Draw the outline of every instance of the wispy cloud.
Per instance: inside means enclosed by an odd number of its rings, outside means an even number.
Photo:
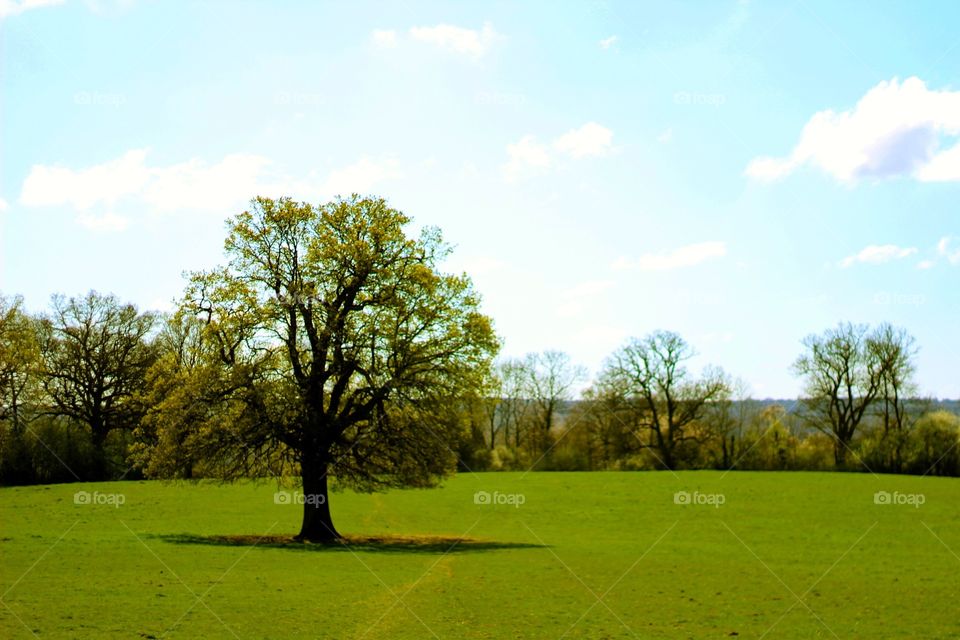
[[[892,244],[884,245],[871,245],[866,247],[857,253],[846,257],[840,262],[840,266],[844,268],[850,267],[857,263],[874,264],[880,264],[907,257],[917,253],[917,248],[913,247],[902,247]]]
[[[818,167],[839,181],[850,183],[866,178],[911,177],[920,181],[960,181],[960,144],[955,143],[946,150],[939,149],[943,139],[960,135],[960,91],[930,91],[921,79],[912,76],[901,83],[896,78],[880,83],[868,91],[851,110],[839,112],[828,110],[817,112],[803,128],[798,142],[790,154],[784,157],[757,157],[746,167],[746,174],[755,179],[767,181],[783,178],[802,166],[809,165]]]
[[[321,199],[354,193],[366,193],[379,183],[400,176],[398,164],[394,159],[362,158],[352,164],[330,171],[324,176],[311,172],[304,176],[288,176],[272,172],[273,162],[265,157],[252,154],[231,154],[212,164],[197,158],[166,166],[152,166],[147,163],[148,149],[135,149],[111,161],[78,170],[56,165],[34,165],[23,183],[19,200],[26,207],[66,206],[75,210],[81,225],[102,230],[121,230],[126,224],[115,211],[123,203],[135,202],[154,212],[171,212],[180,210],[228,213],[256,195],[278,196],[285,195],[306,199]]]
[[[518,142],[507,144],[507,161],[502,167],[504,177],[509,181],[514,181],[520,178],[541,173],[555,164],[555,155],[566,156],[573,159],[579,159],[606,155],[612,148],[613,131],[595,122],[588,122],[580,127],[570,130],[559,136],[548,146],[538,142],[533,135],[525,135]]]
[[[145,165],[147,149],[134,149],[119,158],[83,169],[75,170],[57,165],[34,165],[23,183],[19,202],[25,206],[69,205],[83,212],[98,204],[113,205],[122,197],[141,192],[150,180],[150,172]]]
[[[472,29],[446,24],[438,24],[434,26],[424,26],[412,27],[409,31],[410,36],[415,40],[431,44],[445,50],[475,58],[479,58],[485,55],[496,41],[503,37],[495,31],[490,23],[485,23],[481,29]]]
[[[549,152],[544,146],[537,142],[532,135],[526,135],[517,142],[507,145],[507,152],[508,160],[502,167],[505,178],[509,181],[513,181],[528,175],[541,172],[553,163]]]
[[[149,167],[146,163],[147,149],[130,150],[119,158],[98,165],[76,170],[60,166],[34,165],[23,184],[20,199],[21,204],[29,207],[66,205],[80,211],[87,211],[98,205],[113,207],[123,198],[136,197],[155,208],[162,211],[184,208],[197,209],[220,209],[242,201],[254,194],[242,193],[251,188],[270,161],[264,157],[248,154],[231,154],[212,165],[197,159],[163,167]]]
[[[940,239],[937,246],[937,253],[948,260],[952,264],[960,264],[960,246],[956,246],[954,242],[957,239],[948,236]]]
[[[707,261],[723,257],[727,255],[726,243],[719,241],[709,241],[687,245],[665,252],[645,254],[634,260],[623,257],[619,258],[613,265],[616,270],[637,269],[645,271],[657,271],[670,270],[695,266]]]
[[[578,158],[605,155],[611,148],[613,132],[609,129],[594,122],[589,122],[578,128],[570,130],[556,139],[553,144],[556,150],[573,158]]]
[[[619,39],[617,35],[612,35],[599,41],[599,45],[601,49],[606,50],[610,49],[612,47],[617,43]]]
[[[365,194],[369,192],[376,186],[385,181],[398,178],[402,175],[397,160],[390,158],[375,159],[364,157],[356,162],[339,169],[333,170],[321,184],[317,192],[318,197],[327,197],[337,195],[347,196],[353,193]]]

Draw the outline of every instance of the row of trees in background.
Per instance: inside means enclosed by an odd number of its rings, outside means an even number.
[[[455,449],[462,468],[474,470],[547,469],[860,469],[878,472],[953,475],[960,473],[960,418],[918,395],[914,379],[915,340],[903,330],[884,323],[872,330],[863,325],[843,324],[807,338],[793,370],[805,380],[805,396],[791,403],[751,399],[745,384],[712,367],[695,376],[685,365],[695,352],[678,334],[662,331],[629,342],[609,357],[601,373],[582,391],[588,374],[561,351],[548,351],[499,361],[474,396],[449,402],[448,410],[430,419],[459,422],[461,438],[444,444]],[[184,477],[256,475],[271,463],[284,473],[281,447],[248,433],[280,420],[267,415],[250,413],[248,402],[231,406],[225,399],[243,389],[253,390],[252,377],[264,372],[233,371],[232,377],[203,366],[211,358],[229,362],[237,345],[205,342],[202,320],[189,315],[160,316],[93,292],[78,298],[54,297],[49,314],[35,317],[25,312],[20,298],[0,298],[0,481],[7,484],[150,476]],[[245,450],[260,461],[259,467],[246,456],[226,455],[221,437],[241,438]]]
[[[50,313],[35,317],[25,312],[21,298],[0,298],[0,481],[10,484],[113,478],[127,455],[133,432],[139,425],[147,409],[143,398],[148,372],[156,362],[160,345],[154,332],[158,319],[154,313],[139,313],[133,305],[120,303],[115,297],[93,293],[77,298],[53,297]]]
[[[28,314],[20,298],[0,297],[0,482],[10,484],[132,477],[196,477],[300,476],[305,488],[325,495],[327,477],[363,490],[387,486],[427,486],[456,464],[466,469],[867,469],[877,472],[958,475],[958,416],[920,398],[914,381],[915,341],[905,330],[886,324],[873,328],[847,323],[806,338],[793,368],[805,385],[802,397],[790,402],[753,401],[743,384],[716,368],[690,371],[693,348],[675,333],[660,331],[630,341],[613,353],[593,380],[563,352],[551,351],[494,362],[498,342],[467,277],[442,273],[436,266],[448,250],[434,228],[410,239],[404,230],[410,219],[378,199],[354,197],[321,205],[259,199],[228,224],[227,266],[193,274],[175,314],[143,312],[108,295],[56,296],[46,314]],[[318,536],[334,531],[327,511],[305,513],[305,527]]]
[[[918,397],[914,377],[915,340],[904,330],[885,323],[872,330],[867,326],[845,323],[803,340],[804,350],[792,367],[805,383],[805,395],[796,401],[760,401],[750,398],[746,384],[711,366],[696,376],[685,365],[695,354],[690,345],[674,332],[657,331],[642,339],[633,339],[609,357],[596,379],[575,400],[574,389],[585,375],[564,353],[548,352],[498,364],[490,390],[472,412],[470,448],[460,453],[468,469],[679,469],[683,468],[752,469],[859,469],[873,472],[960,475],[960,418],[931,400]]]

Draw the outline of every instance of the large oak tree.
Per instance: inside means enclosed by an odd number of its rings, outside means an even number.
[[[300,539],[318,541],[338,540],[328,502],[328,478],[360,490],[408,486],[429,486],[455,468],[454,451],[462,424],[456,413],[463,400],[478,389],[499,346],[490,319],[482,313],[468,276],[442,273],[438,264],[449,252],[437,229],[426,228],[415,238],[406,233],[412,220],[380,199],[355,196],[316,206],[287,199],[256,198],[249,209],[229,221],[225,249],[229,262],[219,269],[193,274],[180,313],[199,319],[204,328],[200,342],[189,341],[202,358],[194,363],[177,352],[161,361],[168,371],[179,372],[180,379],[149,419],[157,444],[144,458],[168,457],[179,448],[176,465],[150,464],[163,475],[178,475],[185,461],[216,458],[209,467],[226,476],[298,472],[305,496]]]

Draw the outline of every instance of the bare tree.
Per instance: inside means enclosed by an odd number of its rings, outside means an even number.
[[[803,341],[806,350],[793,365],[794,371],[805,378],[805,397],[802,401],[807,418],[815,427],[833,436],[835,464],[844,465],[852,440],[869,408],[881,390],[884,376],[883,367],[875,356],[874,338],[868,333],[868,326],[842,322],[835,328],[826,330],[823,334],[807,336]]]
[[[642,449],[636,433],[639,431],[636,414],[620,393],[614,392],[604,385],[602,378],[583,392],[582,399],[574,408],[571,415],[585,432],[584,445],[591,469],[610,468]]]
[[[495,368],[484,384],[483,393],[479,399],[487,433],[487,446],[492,451],[496,448],[498,434],[502,432],[503,424],[501,420],[502,409],[504,402],[502,394],[503,382]]]
[[[531,431],[528,442],[532,452],[544,452],[550,448],[552,432],[555,426],[558,410],[563,402],[572,399],[575,386],[586,377],[586,372],[582,367],[573,364],[569,355],[559,351],[548,350],[541,353],[532,353],[527,355],[524,361],[524,372],[526,376],[526,394],[532,404],[534,411],[534,419],[531,423]]]
[[[501,412],[500,420],[503,433],[503,441],[506,446],[512,446],[516,451],[520,448],[529,413],[530,403],[526,396],[528,375],[523,359],[508,359],[501,362],[497,368],[501,383],[502,402],[500,406]]]
[[[696,429],[696,424],[702,417],[710,404],[726,397],[729,392],[729,383],[721,370],[709,367],[700,378],[693,377],[683,364],[695,355],[694,351],[677,333],[657,331],[642,339],[632,339],[611,357],[602,376],[608,389],[622,397],[633,408],[637,425],[649,435],[643,445],[655,450],[663,467],[670,469],[676,468],[684,455],[683,449],[692,444],[703,442],[708,435]]]
[[[719,399],[710,405],[708,413],[708,418],[710,429],[719,441],[720,449],[720,455],[719,466],[724,469],[732,468],[744,451],[744,435],[752,408],[749,385],[743,380],[738,378],[731,382],[729,394]]]
[[[870,357],[874,359],[880,375],[879,397],[881,404],[879,411],[883,426],[883,438],[890,446],[890,458],[887,462],[891,471],[898,472],[903,468],[903,453],[909,422],[907,402],[916,391],[916,386],[913,380],[915,369],[913,359],[918,350],[913,337],[902,328],[895,327],[888,323],[883,323],[874,331],[869,342]]]

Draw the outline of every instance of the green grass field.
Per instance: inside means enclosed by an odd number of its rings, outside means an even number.
[[[228,485],[133,482],[0,489],[0,638],[761,638],[957,638],[960,634],[960,481],[951,479],[808,473],[554,473],[461,475],[435,490],[399,491],[376,495],[334,494],[331,502],[340,532],[381,538],[339,547],[281,543],[299,527],[300,507],[275,503],[273,483]],[[124,505],[74,503],[77,490],[123,495]],[[476,491],[522,496],[523,504],[474,504]],[[874,504],[875,491],[899,492],[893,499],[924,504]],[[697,500],[724,504],[675,504],[678,490]]]

